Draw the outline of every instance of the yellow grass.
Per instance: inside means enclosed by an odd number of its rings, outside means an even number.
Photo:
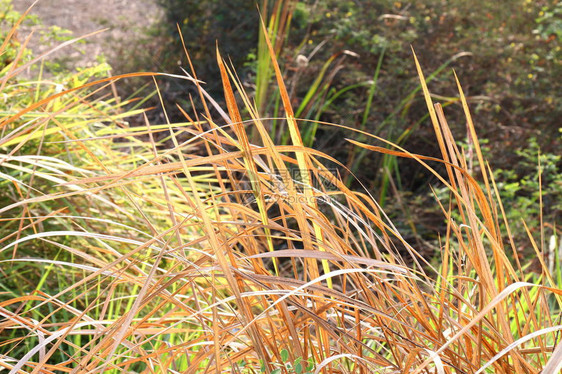
[[[549,272],[541,249],[529,238],[542,265],[539,275],[532,276],[518,258],[508,232],[500,231],[504,208],[498,199],[497,186],[481,152],[475,127],[459,82],[458,88],[480,172],[472,176],[465,155],[457,146],[440,104],[433,104],[419,62],[414,59],[442,157],[436,160],[398,147],[391,150],[371,144],[385,140],[347,128],[367,141],[348,140],[357,146],[420,162],[449,189],[450,199],[439,203],[448,227],[441,235],[441,265],[436,269],[409,244],[368,193],[349,190],[327,163],[339,164],[328,154],[303,146],[299,130],[312,124],[294,117],[273,48],[264,32],[284,107],[291,145],[275,145],[259,112],[233,72],[217,52],[227,107],[222,109],[206,93],[194,71],[182,78],[197,86],[204,113],[186,113],[184,123],[140,124],[136,129],[100,112],[96,128],[62,126],[59,118],[73,108],[84,111],[91,107],[86,89],[96,89],[130,75],[108,78],[47,95],[3,118],[0,126],[6,130],[0,142],[0,168],[2,181],[10,181],[20,193],[20,199],[0,207],[2,222],[13,231],[0,241],[4,276],[24,282],[16,264],[27,261],[38,271],[28,279],[32,284],[2,295],[0,302],[0,366],[13,373],[74,372],[219,373],[306,372],[306,365],[321,373],[556,373],[561,366],[560,317],[562,291]],[[70,148],[53,156],[59,164],[39,154],[61,138]],[[21,169],[23,150],[40,152],[29,168]],[[19,126],[32,114],[42,114],[33,131]],[[166,128],[173,146],[166,148],[155,136]],[[10,68],[2,78],[4,92],[10,92]],[[83,158],[78,165],[62,162],[69,154]],[[49,105],[62,98],[71,100],[56,109]],[[25,147],[33,133],[39,148]],[[260,138],[252,144],[247,134],[252,129]],[[138,73],[133,76],[152,76],[157,83],[158,74]],[[123,146],[113,142],[114,137],[127,140]],[[444,164],[446,177],[434,169]],[[111,109],[125,116],[120,107]]]

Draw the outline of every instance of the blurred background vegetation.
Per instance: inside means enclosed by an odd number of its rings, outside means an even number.
[[[264,77],[263,47],[260,43],[258,8],[268,23],[270,34],[276,41],[276,51],[283,66],[297,114],[302,118],[338,123],[370,132],[423,155],[437,155],[438,151],[423,98],[420,94],[410,46],[414,48],[430,78],[429,87],[436,101],[442,103],[455,133],[466,133],[462,109],[457,99],[452,68],[460,78],[474,114],[479,135],[486,142],[485,153],[500,179],[506,205],[519,228],[516,235],[523,239],[526,235],[520,222],[524,212],[538,219],[538,187],[538,155],[540,150],[543,166],[548,165],[542,176],[546,222],[557,222],[560,217],[562,182],[560,152],[562,105],[561,62],[562,4],[551,0],[471,1],[424,0],[412,2],[378,0],[366,1],[321,0],[311,1],[263,1],[259,4],[248,0],[218,1],[158,0],[166,14],[165,21],[149,32],[162,39],[156,61],[152,51],[139,52],[137,68],[181,73],[181,67],[189,70],[177,29],[179,25],[199,78],[208,82],[207,89],[216,99],[222,96],[216,64],[215,43],[232,62],[248,93],[254,97],[264,116],[279,116],[277,95],[263,88],[263,81],[274,79],[267,70]],[[433,197],[427,190],[433,178],[416,163],[391,157],[368,155],[352,147],[343,139],[353,135],[347,131],[310,124],[303,124],[304,144],[316,147],[338,158],[385,204],[401,215],[405,212],[417,226],[418,233],[430,239],[442,223],[426,208]],[[189,108],[188,93],[184,87],[170,82],[165,95]],[[272,123],[278,141],[286,140],[282,124]],[[466,152],[472,152],[468,138],[463,146]],[[348,182],[358,188],[351,177]]]
[[[155,0],[163,10],[164,18],[135,37],[136,48],[121,48],[121,58],[109,60],[114,74],[143,70],[183,74],[183,69],[190,71],[178,31],[179,26],[199,79],[218,102],[222,96],[215,50],[216,44],[235,68],[247,92],[255,101],[264,117],[281,117],[278,92],[273,87],[272,69],[259,25],[260,13],[266,23],[285,76],[297,117],[332,122],[363,130],[399,144],[412,152],[432,156],[439,154],[413,65],[411,46],[415,50],[428,76],[429,87],[436,101],[444,106],[455,134],[466,134],[465,120],[455,92],[453,68],[459,76],[475,118],[478,134],[485,144],[484,151],[497,175],[511,222],[518,227],[515,236],[525,242],[526,233],[519,219],[527,216],[535,234],[539,228],[538,180],[539,151],[543,167],[542,184],[545,222],[555,223],[560,219],[562,187],[560,148],[562,103],[561,64],[562,5],[555,0],[467,1],[424,0],[413,2],[377,0],[366,1],[320,0],[311,1],[237,0],[227,1]],[[416,163],[382,155],[377,156],[351,146],[344,138],[358,136],[349,131],[302,122],[304,142],[335,157],[350,169],[341,171],[349,185],[359,189],[359,180],[392,213],[409,218],[401,229],[430,243],[443,226],[440,212],[432,211],[434,195],[428,187],[436,180]],[[189,94],[196,95],[195,89],[176,80],[161,78],[159,82],[166,100],[177,103],[190,113]],[[122,96],[139,95],[152,98],[151,105],[160,106],[154,91],[138,92],[138,84],[133,81],[120,87]],[[272,120],[269,127],[277,142],[288,140],[283,121]],[[180,110],[169,106],[170,119],[182,121],[183,117]],[[472,154],[471,141],[466,137],[463,146],[468,155]],[[161,110],[155,110],[153,120],[163,122]]]

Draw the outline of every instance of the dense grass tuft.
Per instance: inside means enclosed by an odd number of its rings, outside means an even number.
[[[33,60],[21,64],[17,58],[2,69],[0,78],[3,96],[0,147],[0,252],[3,274],[0,298],[0,366],[12,372],[99,372],[370,373],[540,373],[556,373],[562,364],[560,344],[562,287],[559,257],[529,236],[529,245],[535,249],[539,267],[533,272],[518,256],[491,171],[483,158],[474,125],[459,82],[458,88],[470,135],[473,161],[455,142],[440,104],[433,104],[419,64],[415,61],[442,158],[425,157],[396,146],[388,150],[385,140],[350,128],[349,141],[361,148],[421,163],[448,188],[449,198],[438,202],[448,226],[441,236],[438,268],[408,243],[369,193],[349,190],[339,177],[336,159],[304,145],[300,132],[308,126],[340,126],[296,119],[273,48],[264,32],[285,115],[280,119],[289,132],[289,145],[275,145],[265,122],[234,73],[217,53],[226,106],[222,109],[206,93],[194,71],[182,78],[196,86],[203,113],[184,113],[186,122],[153,124],[139,111],[125,111],[126,103],[102,92],[121,78],[152,76],[157,90],[158,75],[145,73],[92,80],[104,71],[81,72],[67,82],[27,81],[17,77]],[[124,121],[133,115],[145,121],[132,126]]]

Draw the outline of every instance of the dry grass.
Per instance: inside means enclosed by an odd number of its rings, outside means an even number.
[[[559,340],[562,290],[550,271],[541,247],[528,235],[541,265],[540,275],[533,275],[519,260],[509,233],[499,230],[504,213],[492,175],[482,156],[469,108],[458,84],[479,172],[469,171],[465,154],[457,147],[439,104],[433,104],[416,59],[416,64],[443,159],[428,158],[397,147],[392,150],[351,140],[357,146],[419,161],[450,190],[450,200],[440,202],[448,230],[441,234],[441,266],[435,269],[404,240],[370,194],[350,191],[334,171],[323,165],[338,162],[322,152],[302,146],[300,129],[311,124],[295,119],[281,73],[274,56],[272,62],[283,102],[291,145],[274,145],[263,121],[233,71],[227,67],[218,53],[227,107],[221,110],[202,88],[194,71],[185,78],[197,86],[204,113],[185,114],[186,122],[130,127],[117,120],[126,114],[117,106],[113,117],[99,111],[110,98],[92,100],[84,89],[98,88],[121,77],[109,78],[46,96],[2,118],[0,177],[19,194],[18,200],[0,207],[4,232],[12,230],[1,242],[4,282],[32,283],[3,294],[0,303],[0,367],[16,372],[186,372],[300,373],[307,366],[319,373],[406,373],[556,373],[562,364]],[[61,118],[67,113],[90,118],[79,126],[62,126]],[[167,129],[174,148],[164,149],[153,134]],[[50,142],[63,140],[65,147],[47,157]],[[2,89],[7,91],[13,70],[3,70]],[[18,273],[21,261],[36,269],[27,275]],[[247,134],[250,128],[260,138],[251,144]],[[447,177],[442,177],[433,166],[444,164]],[[209,106],[222,115],[213,119]],[[366,138],[385,143],[365,132]]]

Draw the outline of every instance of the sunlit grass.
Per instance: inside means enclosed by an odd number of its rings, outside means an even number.
[[[401,148],[368,133],[348,128],[350,142],[363,149],[422,163],[451,192],[448,200],[438,202],[448,226],[440,236],[440,267],[435,267],[404,239],[373,197],[364,191],[351,191],[331,165],[343,166],[328,155],[304,145],[300,130],[313,126],[345,126],[296,119],[272,46],[264,29],[262,36],[268,50],[288,133],[287,144],[278,145],[234,73],[217,54],[227,107],[221,109],[206,93],[194,71],[182,78],[196,87],[203,112],[187,113],[183,123],[152,124],[141,110],[126,111],[126,104],[103,91],[123,77],[151,76],[158,91],[158,75],[145,73],[93,80],[93,73],[74,88],[37,82],[18,82],[9,65],[4,70],[2,92],[5,96],[0,144],[2,294],[0,300],[0,366],[15,372],[59,371],[64,372],[298,372],[309,369],[327,373],[367,372],[512,373],[555,373],[560,367],[562,351],[559,342],[561,299],[560,275],[560,265],[543,255],[548,250],[528,237],[541,266],[537,274],[530,273],[518,257],[508,231],[499,231],[504,215],[494,179],[480,151],[477,134],[459,82],[458,90],[473,144],[478,173],[470,174],[465,153],[457,147],[440,105],[433,103],[419,64],[415,62],[442,158],[429,158]],[[141,122],[132,126],[125,121],[136,113]],[[174,104],[162,102],[161,111]],[[435,169],[444,164],[443,176]]]

